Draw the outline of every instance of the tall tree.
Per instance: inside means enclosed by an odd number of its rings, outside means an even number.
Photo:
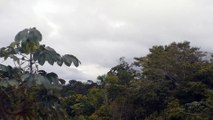
[[[203,62],[202,58],[205,54],[197,48],[195,47],[191,47],[189,42],[177,43],[174,42],[169,45],[163,46],[154,46],[150,49],[150,53],[147,56],[143,57],[135,58],[136,60],[135,64],[141,66],[143,71],[144,78],[151,80],[162,80],[167,79],[173,81],[175,82],[173,83],[178,83],[182,81],[184,81],[188,79],[192,79],[192,75],[198,70],[202,67],[204,60]]]

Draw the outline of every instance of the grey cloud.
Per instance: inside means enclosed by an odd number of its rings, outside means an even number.
[[[80,80],[87,79],[94,79],[97,77],[89,71],[92,71],[98,75],[105,72],[118,63],[117,60],[122,56],[126,56],[128,60],[134,57],[147,55],[148,49],[154,45],[161,45],[168,44],[174,41],[180,42],[186,40],[191,42],[193,46],[201,47],[203,50],[212,51],[213,25],[213,10],[212,6],[213,2],[210,0],[165,0],[112,0],[95,0],[91,1],[85,0],[53,0],[55,1],[47,0],[28,1],[22,0],[0,0],[0,18],[1,32],[0,37],[1,43],[1,47],[6,45],[13,40],[14,37],[17,32],[27,27],[37,27],[43,34],[43,43],[54,48],[62,54],[69,53],[76,55],[82,62],[82,68],[63,68],[63,70],[54,69],[67,79],[73,77]],[[46,69],[50,69],[49,65]],[[101,68],[100,72],[97,70]]]

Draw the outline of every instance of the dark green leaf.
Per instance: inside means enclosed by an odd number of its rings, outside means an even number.
[[[50,73],[47,74],[48,81],[49,79],[50,83],[56,87],[60,87],[58,76],[58,75],[52,72]]]
[[[49,64],[53,65],[54,63],[54,59],[51,59],[53,58],[49,55],[47,56],[46,57],[46,58]]]
[[[29,34],[28,37],[30,41],[34,42],[38,42],[42,40],[42,36],[40,32],[35,28],[33,28],[29,30]]]
[[[51,53],[46,51],[45,53],[46,59],[47,60],[49,64],[53,65],[55,61],[54,62],[54,57]]]
[[[71,66],[72,60],[71,62],[71,58],[70,60],[68,55],[64,55],[62,58],[62,59],[65,64],[65,65],[70,66]]]
[[[51,88],[51,85],[49,81],[46,77],[39,74],[36,74],[35,76],[36,84],[44,85],[46,89],[47,87],[47,89]]]
[[[28,87],[31,87],[35,82],[34,77],[35,76],[28,73],[23,75],[22,74],[21,78],[23,82],[27,84]]]
[[[39,59],[38,57],[38,62],[40,65],[44,65],[45,61],[45,56],[46,58],[45,54],[40,54]]]
[[[21,31],[15,36],[15,41],[18,42],[27,40],[28,36],[28,29],[25,29]]]
[[[70,55],[70,59],[71,59],[75,66],[76,67],[78,67],[80,63],[80,62],[75,56],[71,55]]]
[[[47,74],[46,71],[42,70],[39,70],[38,73],[44,76]]]
[[[64,85],[66,82],[65,80],[61,79],[59,79],[59,82]]]
[[[21,77],[21,80],[24,81],[26,81],[27,78],[31,76],[30,75],[29,73],[25,73],[27,74],[23,74]]]
[[[70,66],[72,62],[73,62],[76,67],[78,67],[80,63],[80,62],[76,57],[72,55],[67,54],[63,56],[62,59],[64,63],[68,66]]]
[[[40,51],[36,51],[33,55],[33,60],[36,61],[37,61],[40,56]]]
[[[47,76],[53,78],[58,78],[58,75],[56,73],[50,72],[52,73],[48,73]]]
[[[48,46],[45,48],[45,49],[50,52],[56,53],[56,51],[52,48]]]
[[[57,61],[57,64],[60,66],[62,66],[63,62],[63,59],[62,61],[61,59]]]

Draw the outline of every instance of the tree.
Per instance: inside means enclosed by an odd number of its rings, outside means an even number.
[[[64,80],[59,78],[58,75],[52,72],[48,73],[43,70],[39,70],[38,65],[44,65],[45,61],[52,65],[56,63],[60,66],[64,64],[69,67],[73,63],[76,67],[79,66],[80,62],[75,56],[68,54],[62,56],[56,52],[53,48],[40,44],[42,37],[41,33],[35,28],[30,28],[20,31],[15,37],[15,41],[8,46],[0,49],[0,56],[6,60],[10,58],[14,61],[15,67],[7,66],[0,63],[0,100],[1,98],[0,107],[0,119],[9,120],[32,120],[37,119],[41,120],[45,119],[49,119],[53,120],[58,119],[65,119],[66,116],[63,110],[61,109],[60,104],[59,91],[61,87],[65,82]]]
[[[145,105],[141,107],[142,113],[146,112],[143,117],[150,119],[197,119],[195,120],[204,119],[208,119],[212,116],[212,112],[207,112],[212,110],[212,91],[212,61],[204,59],[206,56],[205,52],[200,51],[199,48],[191,47],[189,42],[177,43],[174,42],[169,45],[163,46],[154,46],[150,49],[150,53],[144,57],[135,58],[136,60],[135,64],[142,67],[142,72],[143,78],[141,79],[145,82],[143,86],[150,82],[154,82],[156,86],[149,89],[149,88],[145,91],[137,94],[137,96],[141,96],[140,99],[142,99],[140,104]],[[143,109],[150,106],[149,102],[152,102],[154,99],[154,103],[150,104],[153,105],[156,101],[158,105],[155,105],[151,108],[147,109]],[[160,96],[157,94],[163,94],[165,98],[164,101],[158,101]],[[159,107],[158,112],[153,112],[157,106],[157,109],[159,105],[164,107]],[[177,105],[171,108],[171,103]],[[148,93],[149,96],[142,97]],[[143,87],[144,90],[147,87]],[[151,95],[151,99],[148,97]],[[148,114],[146,113],[149,109]],[[137,98],[136,96],[132,98]],[[165,91],[161,90],[165,89]]]
[[[191,47],[189,42],[177,43],[174,42],[169,45],[163,46],[154,46],[150,49],[150,53],[147,56],[143,57],[135,58],[136,62],[134,63],[137,65],[142,66],[143,75],[145,79],[154,80],[168,80],[172,81],[176,85],[183,81],[191,79],[192,79],[193,72],[194,73],[201,68],[204,62],[202,58],[205,54],[197,48],[195,47]]]

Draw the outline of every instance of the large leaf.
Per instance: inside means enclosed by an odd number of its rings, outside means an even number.
[[[26,41],[28,38],[28,29],[25,29],[21,31],[15,36],[15,41],[19,42],[22,41]]]
[[[33,55],[33,60],[36,61],[38,60],[39,64],[42,65],[43,65],[43,62],[47,61],[48,63],[52,65],[56,62],[60,60],[61,57],[53,48],[49,47],[40,46],[40,48],[36,50],[34,54]],[[41,58],[39,57],[44,56],[46,57]]]
[[[72,59],[68,59],[70,58],[66,55],[65,54],[62,58],[62,60],[66,66],[71,66],[72,61],[70,60]]]
[[[33,54],[33,60],[36,61],[37,61],[40,56],[41,51],[39,50],[34,53]]]
[[[45,49],[50,52],[55,53],[57,52],[52,48],[48,46],[45,48]]]
[[[51,84],[53,84],[58,85],[59,81],[58,80],[58,75],[52,72],[47,74],[47,78],[50,80]]]
[[[31,41],[32,42],[38,42],[42,40],[42,36],[40,32],[35,28],[31,28],[29,29],[25,29],[19,32],[15,37],[15,41],[18,42],[23,42],[27,40],[27,39]]]
[[[71,66],[71,65],[73,62],[75,66],[78,67],[80,63],[80,62],[75,56],[68,54],[67,54],[63,56],[62,59],[65,64],[65,65],[70,66]]]
[[[31,28],[33,29],[29,29],[28,35],[28,39],[32,42],[38,42],[42,40],[42,36],[40,32],[35,28]]]
[[[27,86],[30,87],[35,83],[34,76],[34,75],[27,73],[23,75],[22,74],[21,78],[24,83],[26,83]]]
[[[45,76],[47,74],[46,71],[42,70],[40,70],[37,72],[43,76]]]
[[[55,61],[56,63],[59,59],[60,61],[60,55],[52,48],[48,46],[48,47],[45,48],[46,60],[47,60],[49,64],[53,65]]]
[[[29,29],[24,29],[24,30],[19,32],[16,36],[15,38],[15,42],[11,43],[11,45],[10,46],[14,48],[16,45],[21,44],[21,48],[22,48],[24,53],[28,54],[35,51],[35,50],[39,48],[39,43],[42,39],[42,37],[41,33],[37,30],[35,29],[37,28],[31,28]]]
[[[60,58],[57,62],[58,65],[61,66],[63,65],[63,60],[61,59]]]
[[[46,55],[46,59],[50,65],[53,65],[55,61],[54,60],[53,56],[52,55],[47,53]]]
[[[59,79],[59,82],[63,85],[67,82],[63,79]]]
[[[45,54],[40,54],[39,59],[38,57],[38,62],[40,65],[44,65],[45,61],[45,56],[46,58]]]
[[[36,74],[35,76],[36,84],[43,85],[45,85],[43,86],[47,89],[53,88],[52,87],[47,77],[43,76],[39,74]]]

